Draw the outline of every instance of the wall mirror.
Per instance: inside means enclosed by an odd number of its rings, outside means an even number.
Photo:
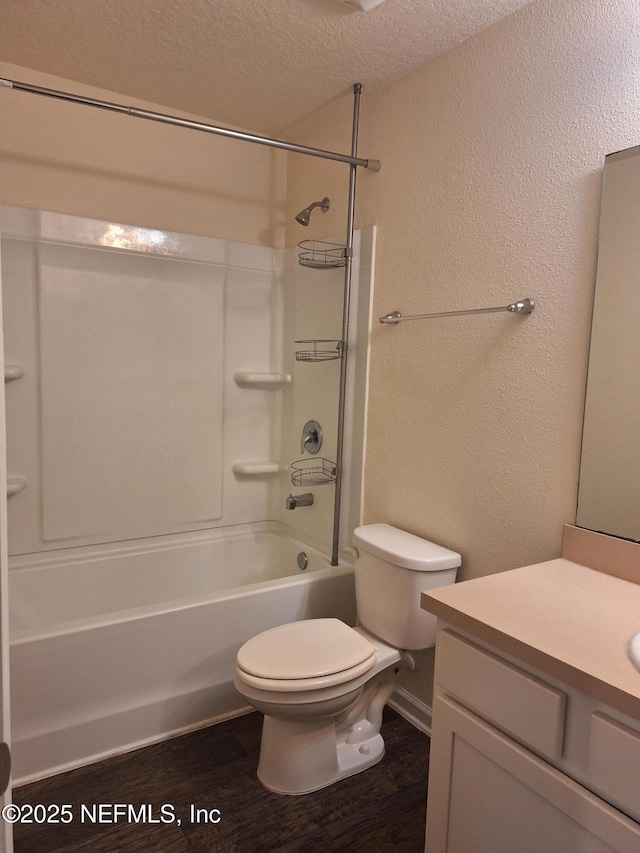
[[[609,155],[605,161],[594,310],[590,352],[576,524],[581,527],[640,542],[640,146]]]

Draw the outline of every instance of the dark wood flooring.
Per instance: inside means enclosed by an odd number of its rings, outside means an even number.
[[[424,845],[429,738],[387,707],[382,729],[387,751],[380,764],[321,791],[298,797],[279,796],[268,791],[256,779],[262,717],[254,713],[14,790],[15,804],[72,805],[73,821],[68,824],[18,824],[14,825],[15,853],[64,853],[71,850],[104,853],[151,851],[166,853],[257,853],[304,851],[308,853],[400,851],[404,853],[421,853]],[[163,803],[174,807],[163,812],[169,823],[131,822],[121,816],[115,823],[112,804],[131,804],[138,814],[144,804],[152,820],[161,821]],[[100,814],[87,807],[82,820],[81,805],[89,806],[108,803],[99,823]],[[192,820],[191,804],[200,809],[199,820]],[[206,822],[205,817],[218,818],[218,823]]]

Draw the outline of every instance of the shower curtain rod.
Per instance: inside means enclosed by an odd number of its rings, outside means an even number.
[[[520,314],[529,314],[535,309],[535,302],[529,298],[525,298],[505,306],[476,309],[469,309],[456,311],[427,314],[402,316],[399,311],[393,311],[379,318],[380,324],[397,324],[404,321],[411,320],[417,320],[466,315],[505,312]]]
[[[357,169],[355,163],[351,163],[349,170],[349,179],[343,298],[342,333],[340,351],[340,371],[338,401],[336,455],[336,475],[334,495],[334,507],[331,566],[339,566],[339,553],[342,497],[344,437],[346,414],[348,339],[349,334],[353,251],[354,242],[356,185]],[[351,148],[351,154],[354,161],[357,151],[359,128],[359,109],[362,85],[358,83],[353,85],[353,102]]]
[[[303,154],[346,163],[355,166],[360,166],[375,172],[380,171],[381,165],[379,160],[360,158],[306,146],[194,121],[143,109],[85,97],[71,93],[41,87],[0,77],[0,86],[102,109],[175,126],[187,128]]]

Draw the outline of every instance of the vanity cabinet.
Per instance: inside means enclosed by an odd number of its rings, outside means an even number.
[[[640,723],[456,629],[440,622],[436,646],[436,670],[427,815],[426,852],[433,853],[601,853],[607,851],[640,852]]]

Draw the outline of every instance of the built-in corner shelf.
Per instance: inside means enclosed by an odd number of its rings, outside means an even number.
[[[255,461],[237,462],[232,464],[232,470],[235,474],[247,477],[262,477],[275,475],[287,470],[287,466],[281,463],[268,460],[263,461]]]
[[[7,476],[7,496],[10,497],[24,490],[27,485],[27,478],[21,475]]]
[[[271,389],[277,389],[291,382],[291,374],[264,372],[251,372],[243,371],[234,373],[234,379],[237,385],[247,387]]]
[[[22,378],[24,374],[24,367],[17,365],[5,365],[4,370],[4,379],[5,383],[6,383]]]

